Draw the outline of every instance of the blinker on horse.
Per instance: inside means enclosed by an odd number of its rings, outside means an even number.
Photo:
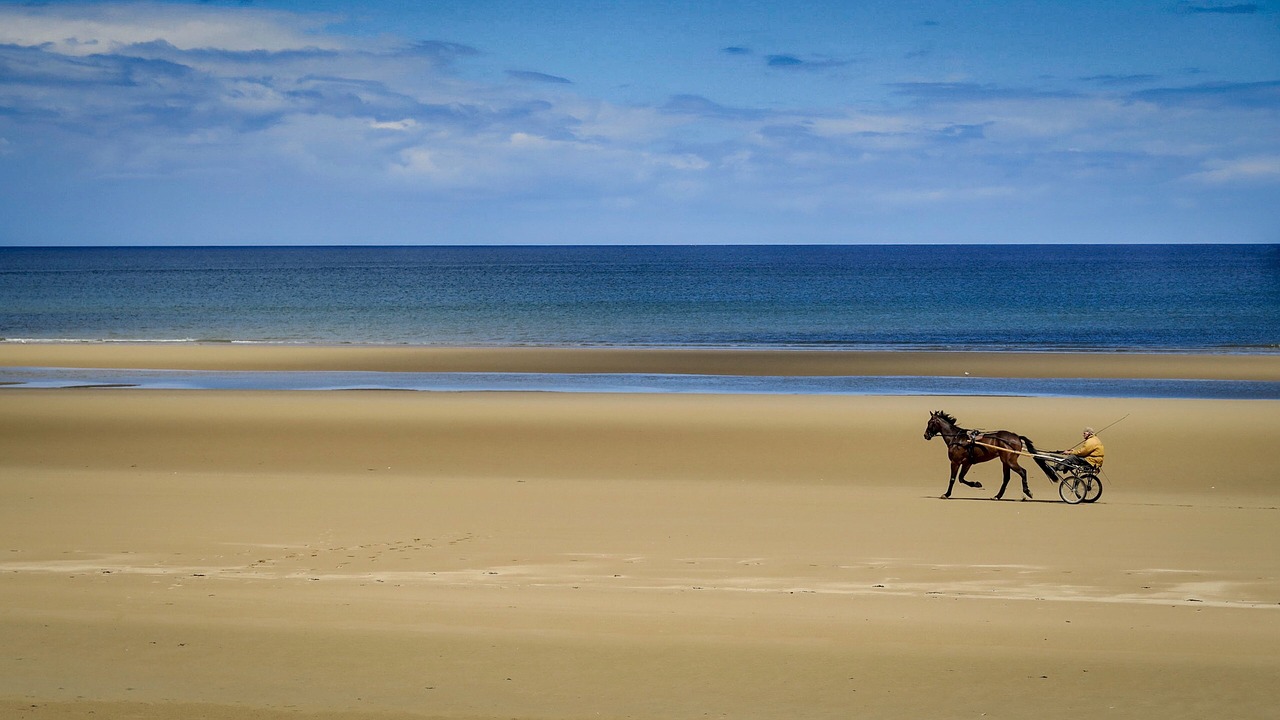
[[[950,498],[956,480],[965,485],[976,488],[983,487],[980,482],[966,480],[965,476],[972,465],[1000,458],[1003,468],[1003,482],[994,499],[1001,499],[1011,479],[1011,470],[1020,476],[1026,500],[1032,498],[1025,469],[1018,465],[1019,454],[1023,452],[1037,453],[1036,448],[1029,438],[1006,430],[992,431],[980,431],[961,428],[954,417],[942,411],[931,412],[924,434],[924,440],[929,440],[940,434],[946,442],[948,457],[951,463],[950,480],[943,498]],[[1052,481],[1057,482],[1058,477],[1045,460],[1038,457],[1034,460]]]

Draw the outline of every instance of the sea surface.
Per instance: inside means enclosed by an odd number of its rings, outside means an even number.
[[[0,337],[7,341],[170,341],[511,346],[621,346],[887,349],[1280,352],[1280,245],[1144,245],[990,246],[315,247],[193,248],[0,248]]]
[[[218,248],[0,248],[0,342],[191,342],[471,346],[693,347],[822,349],[1280,353],[1280,245],[994,246],[318,247]],[[933,378],[758,378],[625,374],[597,375],[469,373],[206,373],[183,371],[2,368],[0,387],[76,387],[310,389],[480,390],[1070,396],[1280,399],[1280,384],[1223,381]]]

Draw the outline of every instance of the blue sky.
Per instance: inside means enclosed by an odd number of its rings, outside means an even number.
[[[1280,0],[1246,3],[1183,0],[1140,2],[685,2],[515,1],[0,2],[0,245],[190,244],[387,244],[1280,242]]]

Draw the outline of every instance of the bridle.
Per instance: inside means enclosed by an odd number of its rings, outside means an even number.
[[[934,430],[935,420],[939,426],[945,422],[937,415],[931,415],[931,419],[926,429],[925,439],[928,440],[935,436],[941,436],[948,445],[952,445],[957,444],[952,442],[955,438],[968,434],[967,431],[963,431],[956,426],[952,425],[955,430],[949,433],[941,429]]]

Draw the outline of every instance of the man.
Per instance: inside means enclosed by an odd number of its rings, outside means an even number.
[[[1086,427],[1083,431],[1083,440],[1074,447],[1065,451],[1065,454],[1077,457],[1092,466],[1095,471],[1102,468],[1104,457],[1104,446],[1091,427]]]

